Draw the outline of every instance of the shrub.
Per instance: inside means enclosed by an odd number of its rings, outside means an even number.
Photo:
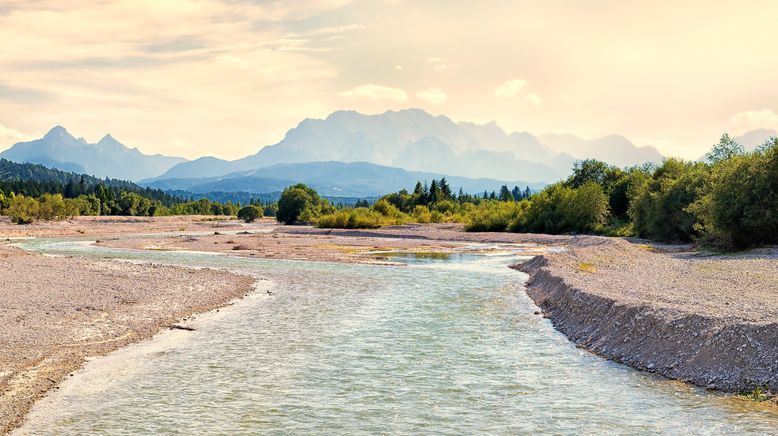
[[[415,220],[419,223],[429,223],[432,221],[432,217],[428,207],[422,205],[418,205],[414,207],[412,214]]]
[[[38,215],[38,202],[35,198],[19,195],[13,196],[12,194],[6,213],[11,217],[12,221],[18,224],[28,224],[34,221],[34,220]]]
[[[379,228],[382,224],[383,215],[379,213],[366,208],[356,208],[354,209],[347,209],[338,211],[318,217],[316,223],[317,227],[326,228],[344,228],[348,229],[367,228]]]
[[[242,208],[237,212],[237,217],[247,223],[250,223],[263,216],[263,210],[258,207],[253,205],[249,205]]]
[[[400,217],[401,213],[399,209],[395,206],[385,199],[381,199],[375,203],[372,208],[376,212],[377,212],[386,217],[391,217],[395,218]]]
[[[520,210],[520,203],[492,201],[485,201],[480,204],[468,212],[465,218],[465,230],[475,232],[498,231],[506,231],[511,222],[518,219],[518,214]]]

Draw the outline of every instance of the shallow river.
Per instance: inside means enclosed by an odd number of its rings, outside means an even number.
[[[34,240],[22,243],[23,248],[54,254],[75,254],[231,269],[271,280],[273,296],[261,290],[218,313],[201,315],[193,323],[195,332],[171,331],[143,343],[93,361],[35,407],[21,434],[204,434],[380,434],[517,434],[541,432],[559,434],[709,434],[778,433],[778,416],[745,400],[710,393],[609,362],[574,347],[543,318],[532,313],[537,309],[521,288],[526,276],[505,266],[517,260],[517,256],[458,256],[447,259],[402,259],[408,266],[370,266],[255,259],[193,253],[129,251],[99,248],[71,241]]]

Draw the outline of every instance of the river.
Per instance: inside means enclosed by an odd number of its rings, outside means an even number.
[[[673,382],[608,361],[577,348],[540,316],[522,288],[526,275],[507,268],[522,252],[488,256],[462,255],[438,258],[394,257],[405,266],[358,265],[257,259],[199,253],[107,249],[72,240],[29,240],[19,244],[26,249],[55,255],[70,254],[233,270],[261,278],[261,290],[225,309],[196,317],[193,332],[168,331],[148,341],[93,360],[35,406],[20,434],[473,434],[665,434],[778,433],[778,416],[748,401]]]

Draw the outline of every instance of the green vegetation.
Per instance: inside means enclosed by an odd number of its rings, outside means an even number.
[[[254,205],[249,205],[240,209],[237,213],[237,217],[247,223],[250,223],[263,216],[263,210],[258,207]]]
[[[39,220],[51,220],[66,219],[81,215],[115,215],[138,216],[183,215],[235,215],[239,207],[229,202],[222,204],[205,199],[190,201],[164,193],[163,191],[143,188],[129,182],[111,179],[103,179],[56,170],[33,164],[18,164],[0,158],[0,214],[7,215],[16,223],[24,224]]]
[[[772,400],[777,397],[765,386],[758,386],[751,390],[752,391],[747,391],[740,394],[743,397],[752,401],[758,402],[762,402]]]
[[[453,194],[445,178],[427,185],[418,182],[412,193],[404,190],[387,195],[371,206],[365,202],[352,209],[344,209],[312,219],[321,227],[371,228],[376,226],[416,222],[420,223],[463,222],[467,231],[503,231],[560,234],[565,233],[590,233],[617,236],[636,236],[664,242],[695,242],[726,251],[778,243],[778,140],[772,139],[754,151],[748,152],[725,133],[703,162],[689,162],[671,158],[658,165],[652,164],[622,169],[594,160],[576,162],[570,178],[549,186],[537,193],[504,186],[498,191],[477,196],[463,193]]]
[[[296,184],[285,189],[279,198],[276,219],[280,222],[287,224],[306,223],[313,222],[321,216],[334,213],[336,209],[329,201],[320,197],[316,191],[303,184]]]

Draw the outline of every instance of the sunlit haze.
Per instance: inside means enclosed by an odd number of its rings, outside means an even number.
[[[236,159],[282,139],[285,132],[305,118],[322,118],[339,108],[371,113],[416,107],[460,121],[496,122],[507,131],[527,131],[534,134],[569,133],[588,138],[621,133],[637,145],[654,145],[664,154],[697,159],[725,130],[735,135],[758,128],[778,128],[778,39],[774,34],[778,3],[769,1],[535,2],[505,1],[471,2],[432,1],[334,0],[325,1],[107,0],[0,0],[0,151],[21,140],[39,137],[54,125],[62,125],[75,135],[94,142],[107,133],[143,151],[194,158],[205,154]]]

